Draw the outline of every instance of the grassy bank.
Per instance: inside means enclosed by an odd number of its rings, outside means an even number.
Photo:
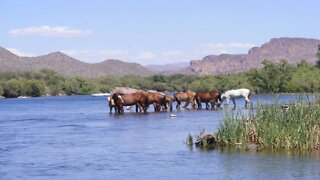
[[[232,117],[228,116],[218,129],[219,130],[211,135],[215,139],[211,141],[213,146],[221,146],[223,147],[230,146],[246,148],[254,146],[259,150],[265,149],[280,150],[297,150],[301,151],[308,150],[319,150],[320,146],[320,105],[317,103],[310,104],[306,102],[301,102],[297,104],[291,104],[288,106],[282,107],[278,104],[266,105],[257,105],[255,114],[249,117],[239,116]],[[208,146],[207,142],[199,145],[204,145]]]

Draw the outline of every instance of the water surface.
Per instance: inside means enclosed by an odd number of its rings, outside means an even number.
[[[205,152],[186,146],[184,142],[189,132],[194,135],[204,128],[208,132],[214,132],[225,117],[225,110],[205,110],[195,111],[187,109],[181,111],[173,110],[177,117],[170,117],[170,113],[159,113],[137,114],[133,112],[127,112],[123,115],[110,114],[104,97],[78,96],[70,96],[68,97],[47,97],[23,99],[0,99],[0,179],[210,179],[289,179],[296,178],[319,179],[320,175],[320,158],[318,153],[302,155],[289,153],[255,152],[244,152],[233,150],[217,150]],[[274,97],[280,104],[306,97],[298,95],[282,95],[278,96],[262,95],[254,95],[253,100],[253,106],[258,102],[271,102]],[[245,112],[243,99],[237,100],[238,108]]]

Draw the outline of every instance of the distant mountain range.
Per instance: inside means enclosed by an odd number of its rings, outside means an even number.
[[[316,55],[317,47],[320,43],[320,40],[315,39],[297,38],[274,38],[260,47],[254,47],[249,50],[248,54],[231,54],[209,55],[200,60],[193,60],[188,63],[179,63],[163,65],[150,65],[145,67],[136,63],[130,63],[117,60],[106,60],[100,63],[91,64],[80,61],[60,52],[54,52],[46,55],[34,57],[21,57],[16,55],[5,49],[0,47],[0,72],[9,71],[19,72],[28,71],[37,71],[44,68],[53,70],[66,76],[80,76],[92,78],[106,75],[119,76],[129,75],[144,76],[149,76],[155,74],[182,74],[205,75],[213,75],[238,72],[244,71],[249,69],[262,67],[261,61],[265,60],[269,60],[273,62],[279,62],[279,60],[284,59],[288,60],[290,64],[295,64],[299,62],[303,59],[311,63],[315,63],[317,59]]]
[[[136,63],[129,63],[118,60],[106,60],[100,63],[91,64],[80,61],[60,52],[54,52],[46,55],[34,57],[22,57],[18,56],[3,48],[0,48],[0,72],[7,71],[21,72],[26,71],[37,71],[44,68],[53,70],[57,72],[66,76],[79,76],[92,78],[106,75],[121,76],[128,75],[145,76],[149,76],[155,73],[154,72]]]

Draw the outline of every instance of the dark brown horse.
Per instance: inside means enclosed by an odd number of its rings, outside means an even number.
[[[174,95],[166,95],[166,104],[168,108],[169,106],[170,110],[171,112],[173,109],[173,105],[172,105],[175,100],[175,99]]]
[[[166,96],[163,94],[159,92],[149,92],[147,93],[148,99],[148,105],[153,104],[154,106],[154,111],[160,111],[162,106],[164,108],[162,109],[167,109],[166,104]]]
[[[179,109],[180,109],[181,102],[183,101],[185,102],[183,106],[183,108],[186,108],[189,104],[190,103],[191,103],[193,108],[195,108],[195,104],[196,104],[194,97],[195,97],[196,93],[190,90],[186,90],[188,91],[180,92],[179,92],[174,95],[175,101],[177,101],[177,105],[176,108]]]
[[[136,112],[138,112],[138,107],[142,107],[144,113],[147,113],[148,99],[148,97],[146,93],[142,92],[135,92],[137,93],[125,94],[115,93],[112,95],[112,99],[114,100],[118,113],[120,114],[124,112],[123,106],[128,106],[137,105],[136,108]]]
[[[200,109],[202,108],[202,104],[200,103],[205,103],[206,105],[206,109],[208,109],[210,108],[209,103],[211,103],[211,108],[214,108],[217,104],[219,107],[219,103],[223,102],[222,101],[221,98],[221,94],[218,92],[214,91],[211,91],[207,92],[197,92],[195,96],[195,99],[198,105],[198,109]]]

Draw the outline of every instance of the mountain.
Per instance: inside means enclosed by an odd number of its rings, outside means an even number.
[[[106,75],[121,76],[128,75],[145,76],[149,76],[155,73],[152,71],[136,63],[129,63],[118,60],[106,60],[100,63],[91,64],[80,61],[60,52],[54,52],[46,55],[34,57],[21,57],[16,55],[5,49],[0,47],[0,72],[9,71],[19,72],[30,71],[37,71],[44,68],[53,70],[57,72],[66,76],[79,76],[91,78],[98,77]]]
[[[189,66],[190,63],[188,62],[180,62],[178,63],[173,63],[161,65],[150,65],[144,66],[147,68],[153,71],[158,72],[176,71],[186,67]]]
[[[316,54],[318,45],[320,44],[320,40],[315,39],[297,38],[289,38],[286,37],[282,38],[274,38],[260,47],[254,47],[249,50],[248,54],[229,54],[213,55],[209,55],[205,57],[201,60],[196,60],[190,61],[190,66],[184,69],[184,74],[205,75],[213,75],[231,73],[239,72],[254,68],[258,68],[262,67],[261,61],[265,60],[269,60],[275,63],[282,59],[286,59],[291,64],[297,64],[303,59],[311,63],[315,63],[317,59]]]
[[[191,60],[189,66],[184,63],[179,63],[163,65],[153,65],[144,67],[136,63],[129,63],[118,60],[106,60],[100,63],[91,64],[80,61],[60,52],[56,52],[41,56],[33,57],[21,57],[16,55],[5,49],[0,47],[0,72],[7,71],[37,71],[44,68],[51,69],[61,74],[68,76],[80,76],[92,78],[106,75],[121,76],[127,75],[148,76],[158,73],[167,75],[174,74],[205,75],[213,75],[240,72],[253,68],[258,68],[262,67],[261,61],[265,60],[269,60],[273,62],[279,62],[279,60],[284,59],[288,60],[292,64],[297,64],[303,59],[311,63],[315,63],[317,59],[316,54],[317,48],[320,43],[320,40],[315,39],[297,38],[274,38],[260,47],[252,47],[247,54],[231,54],[209,55],[200,60]]]

